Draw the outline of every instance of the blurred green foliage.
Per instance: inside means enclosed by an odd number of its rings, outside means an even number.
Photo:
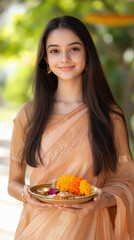
[[[12,109],[14,108],[11,109],[10,107],[6,107],[4,108],[0,108],[0,122],[10,122],[8,121],[13,122],[11,121],[15,118],[16,114],[16,108]]]
[[[9,1],[0,1],[1,17],[0,15],[1,21],[0,49],[1,53],[0,60],[1,64],[0,69],[0,93],[2,98],[7,102],[14,103],[17,107],[27,101],[28,97],[32,95],[31,86],[37,49],[40,36],[46,24],[51,18],[64,15],[71,15],[77,17],[83,21],[85,15],[93,13],[101,13],[134,14],[134,6],[133,1],[125,0],[111,0],[113,1],[105,0],[102,1],[98,0],[35,0],[21,0],[15,1],[11,0]],[[132,149],[134,148],[134,81],[133,77],[134,67],[134,23],[127,27],[116,27],[112,28],[105,26],[100,26],[88,23],[85,23],[89,30],[93,38],[98,51],[106,75],[113,92],[115,98],[124,110],[128,127]]]

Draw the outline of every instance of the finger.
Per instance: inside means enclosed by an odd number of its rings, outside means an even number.
[[[33,197],[32,196],[27,190],[26,194],[28,197],[29,198]]]
[[[26,197],[30,198],[31,196],[29,192],[28,193],[28,189],[31,187],[28,185],[24,185],[24,187],[23,192],[24,192]]]
[[[52,208],[52,205],[46,204],[44,204],[32,202],[31,203],[29,202],[30,205],[36,208],[48,209]]]
[[[82,210],[82,208],[78,208],[70,207],[59,206],[58,208],[67,209],[68,210],[69,209],[73,209],[71,210],[77,211]]]
[[[69,208],[59,207],[59,209],[62,209],[64,211],[69,212],[73,214],[77,214],[77,216],[81,217],[86,215],[88,213],[86,212],[82,209],[77,209]]]
[[[96,201],[100,200],[101,199],[101,195],[98,195],[94,197],[93,200]]]
[[[24,185],[24,191],[27,191],[28,193],[28,189],[31,187],[28,185]]]
[[[30,187],[30,185],[26,184],[25,187],[27,189],[31,188]]]
[[[53,206],[57,208],[58,207],[60,206],[57,204],[53,204]],[[61,204],[61,206],[62,206],[62,205]]]
[[[68,212],[75,214],[82,214],[81,209],[77,209],[77,210],[73,208],[68,208],[60,207],[58,208]]]
[[[82,209],[84,204],[69,204],[67,205],[62,205],[63,207],[68,208],[81,209]]]
[[[38,206],[47,207],[52,207],[52,204],[46,203],[41,202],[35,199],[36,200],[32,200],[33,204],[37,204],[36,205],[38,204]]]
[[[29,198],[28,204],[29,204],[35,207],[40,207],[38,206],[45,208],[52,207],[53,205],[49,203],[45,203],[40,201],[37,199],[33,197],[32,196],[30,200]]]
[[[96,201],[100,200],[102,193],[102,189],[98,188],[97,194],[98,192],[97,196],[94,197],[93,200]]]
[[[50,208],[38,207],[37,209],[41,212],[46,211],[52,209]]]
[[[102,189],[100,188],[99,187],[97,191],[98,195],[101,195],[102,193]]]

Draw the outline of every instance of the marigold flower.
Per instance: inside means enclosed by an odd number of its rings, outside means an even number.
[[[80,195],[81,194],[80,191],[80,183],[83,179],[80,177],[77,178],[71,183],[69,188],[69,192],[79,194]]]
[[[82,195],[86,195],[87,196],[91,194],[92,194],[92,190],[91,185],[86,181],[88,180],[84,180],[80,181],[80,192]]]
[[[57,185],[60,189],[61,192],[68,191],[69,191],[70,184],[76,179],[76,177],[72,175],[64,175],[60,177],[59,178],[57,184]]]
[[[77,194],[82,195],[88,196],[88,195],[92,194],[92,189],[91,185],[86,181],[88,180],[83,180],[83,178],[81,177],[76,178],[75,176],[71,175],[64,175],[60,177],[59,178],[57,184],[58,188],[59,186],[60,192],[65,192],[69,191],[68,192]]]

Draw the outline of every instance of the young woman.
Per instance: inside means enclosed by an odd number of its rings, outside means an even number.
[[[75,18],[70,16],[65,16],[52,19],[47,25],[42,35],[39,46],[36,67],[34,86],[34,98],[32,102],[27,103],[21,107],[14,121],[14,126],[11,143],[11,155],[8,191],[10,195],[19,200],[24,202],[23,209],[15,236],[15,240],[64,240],[123,240],[134,239],[134,168],[129,149],[127,131],[123,113],[114,100],[105,77],[92,39],[88,31],[82,22]],[[31,196],[28,192],[29,186],[25,186],[25,175],[27,165],[30,179],[30,186],[51,182],[64,174],[71,174],[77,177],[81,176],[93,185],[99,188],[98,195],[91,201],[81,204],[63,205],[43,203]]]

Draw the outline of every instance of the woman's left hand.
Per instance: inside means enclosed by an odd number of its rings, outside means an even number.
[[[97,209],[111,207],[116,205],[116,200],[114,196],[112,194],[104,192],[103,191],[102,189],[98,189],[98,195],[91,201],[85,203],[77,204],[61,205],[62,204],[57,205],[58,208],[63,210],[66,211],[76,214],[81,215],[85,215],[91,212],[92,211],[96,211]]]

